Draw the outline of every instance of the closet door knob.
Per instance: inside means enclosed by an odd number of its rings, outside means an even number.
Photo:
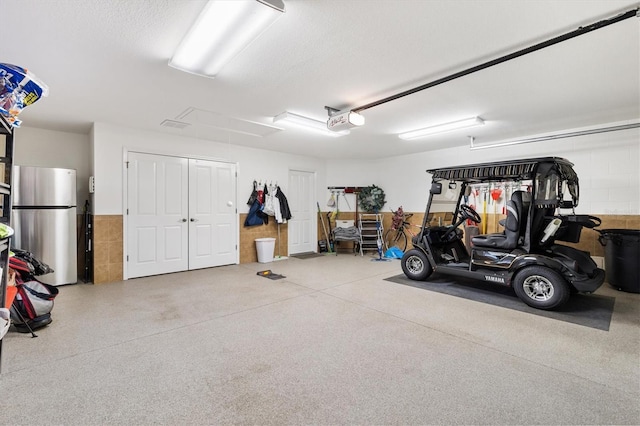
[[[195,222],[198,220],[194,218],[191,218],[190,220],[191,222]]]
[[[188,219],[185,218],[181,219],[181,222],[187,222],[187,220]]]

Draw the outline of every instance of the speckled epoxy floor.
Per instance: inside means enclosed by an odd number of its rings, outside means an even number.
[[[549,424],[640,424],[640,295],[618,292],[605,285],[597,293],[617,297],[609,332],[383,281],[401,272],[399,262],[371,262],[371,258],[342,254],[301,260],[291,259],[265,264],[246,264],[138,279],[118,283],[62,287],[53,312],[54,322],[35,338],[12,332],[5,337],[0,387],[2,394],[0,424]],[[266,268],[287,278],[274,281],[255,275]]]

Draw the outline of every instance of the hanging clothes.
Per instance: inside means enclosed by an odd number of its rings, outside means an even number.
[[[273,192],[273,204],[274,216],[277,223],[280,224],[285,222],[283,219],[280,206],[280,201],[278,197],[279,192],[278,189],[280,189],[276,186],[274,191]]]
[[[247,227],[261,225],[265,224],[263,220],[259,215],[261,205],[256,198],[253,203],[245,220],[244,226]]]
[[[247,205],[252,206],[255,200],[257,200],[258,196],[257,185],[257,183],[254,179],[253,184],[253,189],[247,202]]]
[[[262,205],[264,202],[264,190],[262,189],[258,189],[257,194],[257,198],[260,204]],[[266,184],[265,187],[266,189]]]
[[[282,215],[282,223],[286,223],[286,221],[291,219],[292,217],[291,213],[286,196],[278,185],[276,195],[279,201],[281,215]]]
[[[260,203],[261,203],[260,209],[257,213],[258,217],[262,219],[265,225],[268,225],[269,221],[269,215],[264,212],[265,203],[264,205],[265,200],[269,193],[268,189],[266,184],[265,184],[262,191],[260,190],[258,191]]]
[[[265,185],[264,195],[265,203],[264,201],[263,212],[270,216],[275,216],[275,212],[274,205],[278,203],[278,202],[275,198],[276,187],[272,186],[266,187]]]

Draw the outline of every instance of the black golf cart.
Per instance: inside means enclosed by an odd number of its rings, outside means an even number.
[[[569,246],[555,243],[561,241],[579,243],[582,227],[592,228],[601,224],[600,219],[592,216],[574,214],[579,198],[578,177],[569,161],[555,157],[545,157],[469,165],[428,170],[432,175],[430,194],[420,233],[412,239],[414,248],[406,252],[402,259],[402,269],[407,277],[414,280],[425,280],[434,272],[512,286],[518,297],[530,306],[541,309],[553,309],[565,303],[573,292],[593,292],[604,282],[604,270],[599,269],[588,253]],[[506,195],[504,204],[506,216],[498,226],[500,232],[470,236],[487,217],[486,204],[491,187]],[[470,196],[477,205],[483,204],[483,218],[468,202]],[[451,220],[450,224],[442,223],[443,218]],[[463,223],[468,235],[466,245]]]

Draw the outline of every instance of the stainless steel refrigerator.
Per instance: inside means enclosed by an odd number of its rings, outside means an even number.
[[[12,183],[13,193],[13,206],[11,224],[15,232],[11,246],[31,252],[34,256],[47,264],[53,269],[54,273],[38,276],[39,280],[47,284],[58,285],[77,283],[77,227],[76,198],[76,171],[71,169],[14,166]]]

